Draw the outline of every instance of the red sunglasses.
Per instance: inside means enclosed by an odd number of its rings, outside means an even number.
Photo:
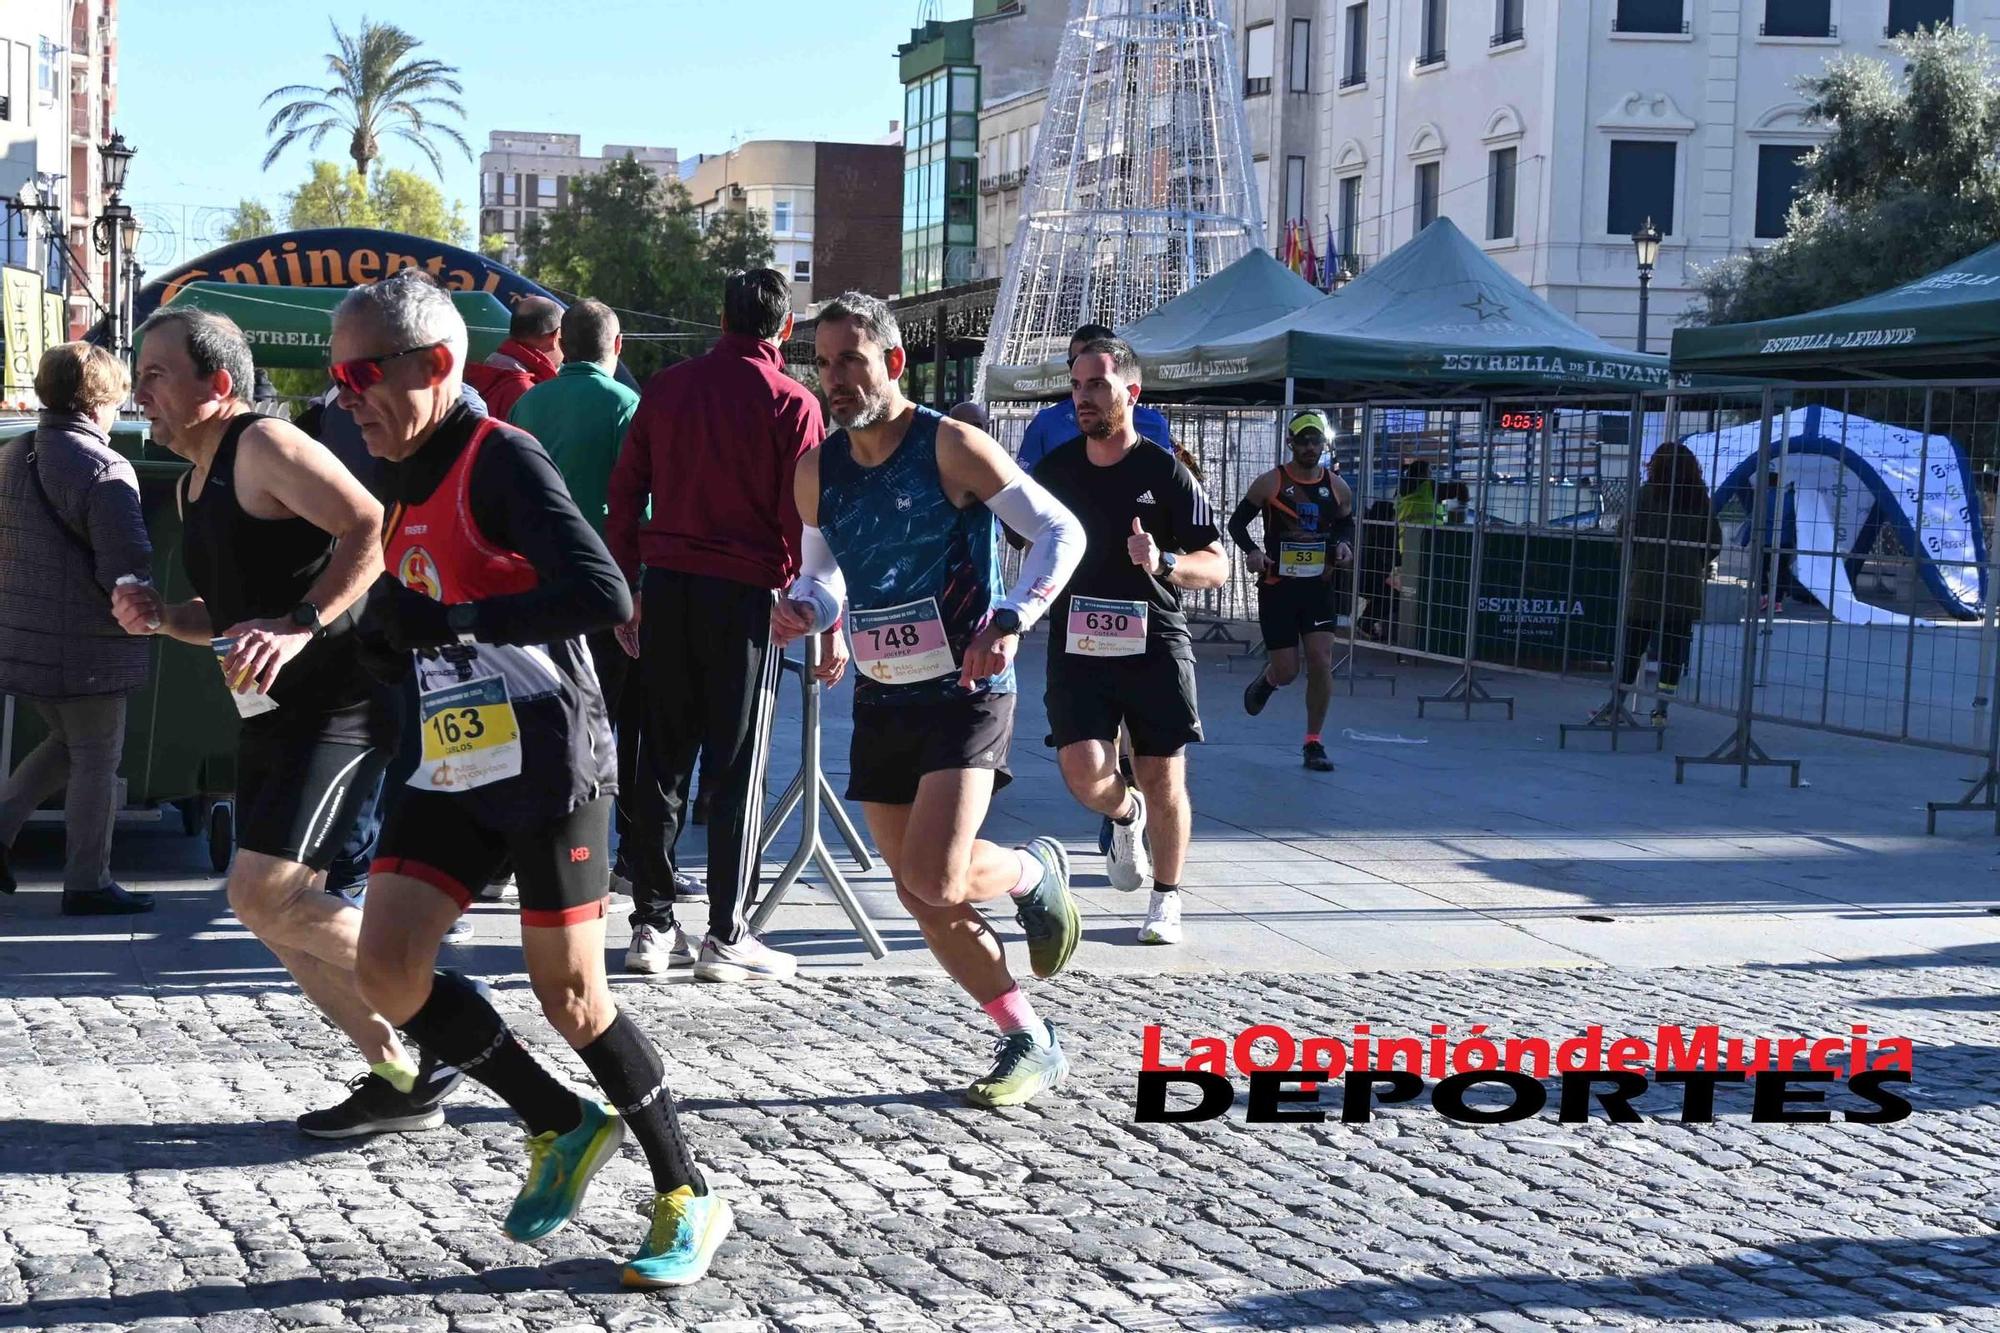
[[[385,377],[384,364],[395,359],[445,346],[445,342],[434,342],[374,357],[351,359],[331,364],[328,372],[334,383],[349,392],[358,395],[379,384]]]

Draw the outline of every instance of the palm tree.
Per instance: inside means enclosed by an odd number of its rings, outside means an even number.
[[[325,89],[302,84],[281,87],[268,94],[263,103],[293,97],[272,118],[265,133],[275,137],[261,164],[267,170],[288,147],[302,139],[314,150],[330,132],[343,131],[350,135],[349,154],[364,178],[381,151],[381,135],[392,135],[414,143],[441,177],[442,165],[433,134],[449,139],[471,160],[470,146],[456,128],[432,118],[441,110],[464,118],[462,105],[440,93],[463,94],[457,69],[433,59],[408,59],[422,43],[392,23],[374,24],[363,18],[357,35],[349,36],[332,24],[337,51],[327,54],[327,64],[335,82]]]

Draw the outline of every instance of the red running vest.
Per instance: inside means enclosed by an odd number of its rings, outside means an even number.
[[[417,505],[398,506],[390,516],[384,541],[384,564],[404,586],[448,605],[529,591],[538,585],[538,574],[524,556],[490,545],[479,530],[470,507],[470,480],[482,444],[495,425],[491,417],[481,420],[466,446],[431,496]]]

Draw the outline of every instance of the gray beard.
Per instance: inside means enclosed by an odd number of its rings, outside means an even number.
[[[832,413],[835,424],[845,430],[868,429],[882,422],[889,414],[889,403],[887,394],[862,394],[860,406],[851,415],[844,417],[837,413]]]

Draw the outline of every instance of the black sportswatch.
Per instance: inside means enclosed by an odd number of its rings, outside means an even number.
[[[289,618],[292,624],[300,628],[310,630],[314,638],[320,638],[325,631],[319,610],[316,605],[309,601],[304,601],[290,613]]]
[[[475,632],[477,617],[476,605],[468,602],[455,604],[447,608],[445,618],[447,629],[452,632],[460,644],[469,646],[477,642]]]
[[[1178,562],[1178,557],[1176,553],[1163,550],[1160,555],[1156,573],[1163,580],[1170,580]]]
[[[1010,608],[1003,608],[993,612],[988,623],[1003,635],[1019,635],[1023,626],[1018,612]]]

